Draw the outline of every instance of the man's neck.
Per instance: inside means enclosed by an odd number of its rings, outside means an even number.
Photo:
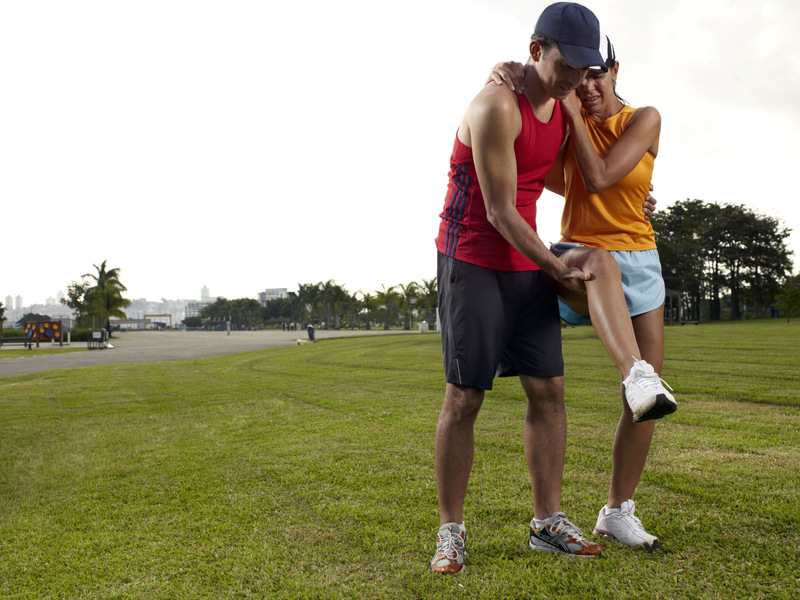
[[[539,77],[537,69],[530,60],[525,66],[524,85],[524,94],[530,103],[534,112],[540,120],[547,121],[552,113],[553,99],[545,90]]]

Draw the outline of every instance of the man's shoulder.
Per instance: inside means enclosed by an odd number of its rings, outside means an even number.
[[[477,94],[469,105],[468,114],[471,121],[480,120],[487,120],[495,123],[500,122],[517,123],[520,118],[520,111],[516,94],[504,85],[500,85],[490,82]]]

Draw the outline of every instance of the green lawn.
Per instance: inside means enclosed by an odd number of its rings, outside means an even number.
[[[444,389],[438,336],[417,334],[345,339],[194,361],[103,366],[0,378],[0,598],[637,598],[798,598],[800,587],[800,322],[753,321],[668,328],[664,377],[675,390],[680,410],[659,423],[648,466],[636,497],[637,514],[665,546],[654,555],[606,541],[603,558],[584,560],[530,551],[525,537],[532,511],[521,437],[524,402],[517,381],[501,379],[489,395],[477,424],[476,459],[467,500],[470,559],[466,575],[436,576],[428,571],[438,519],[433,469],[433,436]],[[592,329],[564,329],[569,434],[563,505],[572,519],[588,533],[607,494],[612,436],[620,410],[619,378]]]

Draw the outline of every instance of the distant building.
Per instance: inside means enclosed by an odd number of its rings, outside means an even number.
[[[23,299],[21,295],[17,295],[15,299],[15,304],[14,308],[17,310],[21,310],[23,307]]]
[[[9,295],[5,299],[5,308],[8,310],[13,310],[14,308],[14,302],[13,297]]]
[[[186,304],[185,313],[186,318],[192,317],[196,317],[200,316],[200,311],[206,306],[213,304],[213,302],[205,301],[194,301]]]
[[[265,291],[258,294],[258,298],[261,305],[264,306],[271,300],[279,299],[288,298],[288,288],[273,288],[271,289],[266,289]]]
[[[200,312],[204,307],[215,303],[219,299],[216,297],[211,297],[209,294],[209,288],[206,286],[202,286],[201,291],[201,301],[189,301],[185,307],[185,318],[200,316]]]

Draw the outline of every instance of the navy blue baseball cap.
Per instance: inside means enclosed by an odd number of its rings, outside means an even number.
[[[591,10],[579,4],[571,2],[558,2],[547,7],[541,14],[535,26],[535,32],[553,39],[556,43],[562,55],[567,63],[574,68],[598,67],[605,71],[607,67],[604,58],[599,51],[601,36],[598,19]]]

